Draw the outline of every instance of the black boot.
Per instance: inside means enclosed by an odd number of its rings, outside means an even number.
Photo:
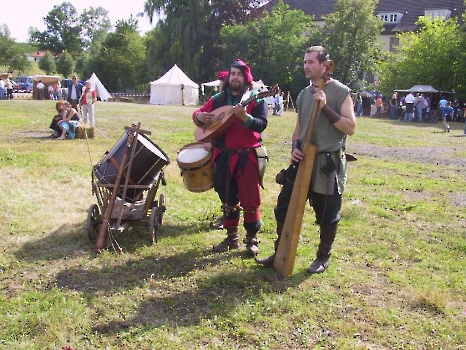
[[[246,244],[247,254],[253,257],[259,254],[260,250],[258,246],[259,242],[261,241],[257,238],[257,234],[259,231],[261,226],[261,222],[262,221],[259,220],[252,222],[246,222],[244,223],[244,227],[246,231],[246,236],[244,240],[242,242]]]
[[[320,230],[320,243],[318,247],[317,255],[317,259],[313,262],[307,270],[309,274],[322,273],[327,269],[329,265],[329,260],[331,253],[331,248],[335,238],[337,231],[338,224],[331,226],[325,226],[321,225]]]
[[[222,242],[217,245],[213,246],[213,252],[224,252],[228,250],[237,249],[239,248],[239,237],[237,228],[227,228],[227,238],[225,238]]]
[[[265,258],[257,259],[256,257],[256,262],[259,266],[264,267],[273,267],[275,258],[276,252],[277,251],[280,239],[284,224],[283,222],[277,222],[277,232],[278,238],[275,240],[274,245],[274,253],[270,256]]]
[[[248,236],[244,238],[243,242],[244,244],[245,242],[247,251],[250,256],[255,256],[260,253],[260,249],[259,249],[258,245],[260,242],[260,241],[255,235],[253,236]]]

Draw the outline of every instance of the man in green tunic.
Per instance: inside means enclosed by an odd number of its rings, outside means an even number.
[[[317,257],[311,264],[307,271],[312,274],[324,272],[328,267],[331,248],[335,238],[339,221],[343,193],[347,178],[347,168],[345,152],[347,137],[355,132],[356,123],[350,89],[335,79],[326,80],[323,90],[320,90],[320,82],[326,70],[324,62],[329,59],[327,50],[321,46],[313,46],[306,49],[304,57],[304,71],[311,84],[301,91],[297,99],[297,122],[292,137],[291,164],[286,171],[286,176],[274,211],[277,224],[277,231],[278,237],[275,243],[275,252],[277,249],[287,212],[299,163],[305,156],[301,150],[301,145],[306,139],[310,125],[315,103],[319,103],[319,109],[311,142],[317,146],[317,152],[314,163],[308,199],[316,214],[316,221],[320,226],[320,242],[317,252]],[[260,266],[272,267],[275,259],[275,253],[269,257],[255,260]]]

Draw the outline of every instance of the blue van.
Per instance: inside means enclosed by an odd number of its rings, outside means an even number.
[[[33,76],[18,76],[16,79],[16,83],[19,85],[18,90],[24,92],[32,92],[33,90]]]

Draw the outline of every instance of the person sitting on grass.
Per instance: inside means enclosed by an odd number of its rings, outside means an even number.
[[[64,102],[66,101],[58,101],[56,104],[56,109],[58,114],[54,116],[50,125],[49,128],[53,130],[54,132],[51,136],[51,137],[56,138],[60,136],[61,132],[61,130],[59,126],[59,122],[63,119],[61,112],[63,110]]]
[[[68,101],[64,101],[63,104],[62,110],[60,111],[60,115],[62,118],[58,123],[59,128],[61,129],[61,133],[57,140],[64,140],[67,135],[69,139],[74,139],[76,134],[75,135],[76,130],[81,124],[81,122],[78,113],[71,105]]]

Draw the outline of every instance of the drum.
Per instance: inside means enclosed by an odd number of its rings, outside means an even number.
[[[130,202],[137,201],[141,196],[144,190],[155,181],[159,173],[170,161],[168,156],[154,143],[146,136],[142,134],[138,134],[138,138],[133,143],[133,147],[136,146],[128,182],[128,187],[126,192],[125,201]],[[128,141],[129,133],[125,132],[119,140],[114,146],[94,168],[94,174],[101,184],[115,184],[116,180],[123,158],[125,148]],[[125,184],[129,163],[131,156],[131,149],[128,149],[126,160],[120,183],[120,187],[117,195],[122,199],[123,193],[123,185]],[[142,188],[131,188],[136,185],[142,186]]]
[[[177,162],[180,169],[184,184],[187,189],[192,192],[204,192],[213,188],[214,181],[213,180],[213,169],[211,161],[213,152],[206,151],[203,147],[203,143],[199,142],[191,143],[183,147],[178,153],[177,158]]]

